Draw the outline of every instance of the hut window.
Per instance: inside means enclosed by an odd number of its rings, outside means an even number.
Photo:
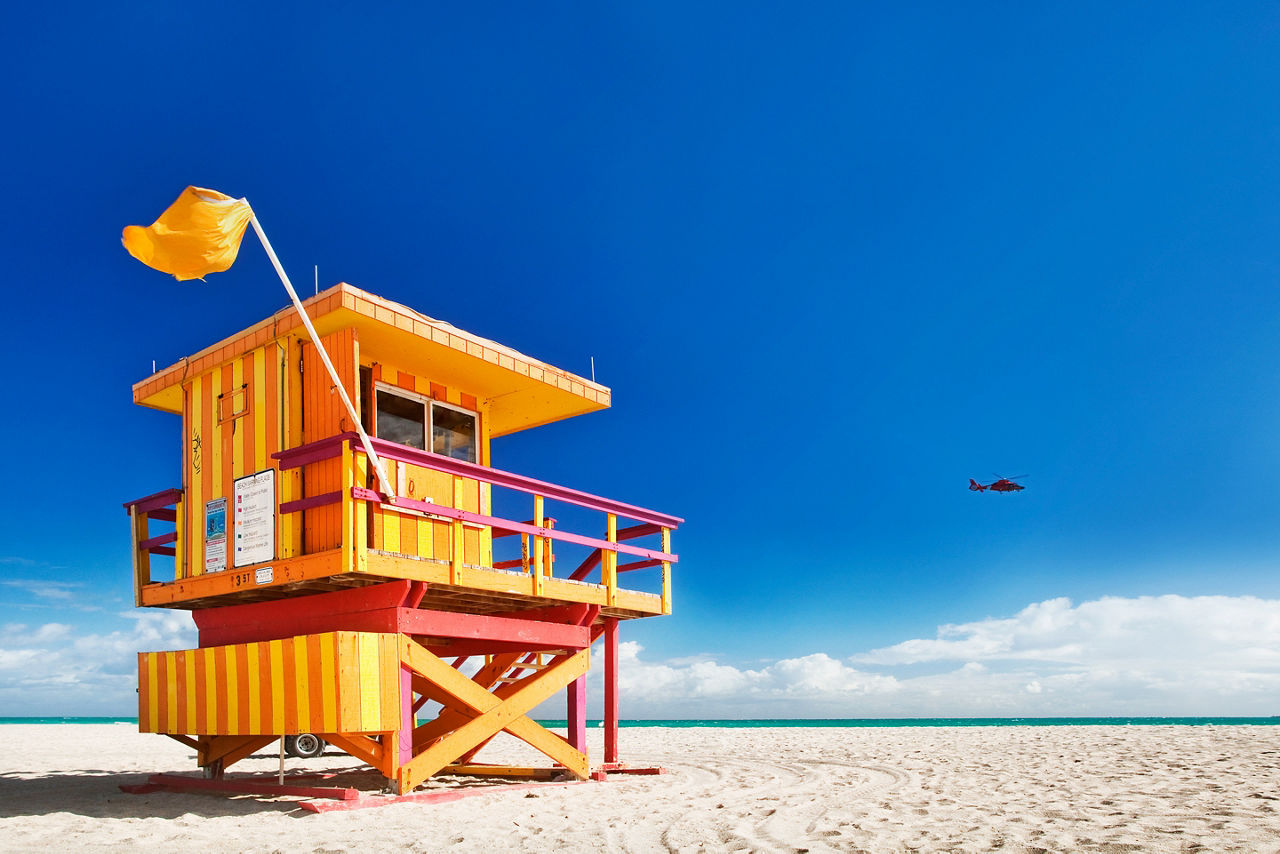
[[[376,435],[386,440],[418,449],[425,450],[426,409],[423,403],[417,400],[378,388],[377,392]]]
[[[432,403],[432,452],[446,456],[470,462],[476,462],[476,414],[437,403]]]
[[[392,442],[427,451],[426,437],[430,436],[430,452],[469,462],[477,462],[477,413],[378,385],[375,392],[376,402],[375,435]]]

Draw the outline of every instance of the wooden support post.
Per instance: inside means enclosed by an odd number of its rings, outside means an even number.
[[[603,549],[602,554],[602,582],[606,588],[606,605],[611,606],[617,605],[617,552],[609,549]],[[607,541],[613,544],[617,544],[617,516],[611,512],[607,517]]]
[[[462,521],[458,519],[453,519],[451,525],[451,538],[450,585],[461,585],[464,556],[464,527]],[[462,509],[463,477],[453,476],[452,505],[455,509]]]
[[[400,667],[400,695],[402,711],[401,718],[401,728],[397,736],[398,746],[397,769],[409,763],[413,757],[413,739],[415,724],[413,696],[413,671],[402,663]]]
[[[586,680],[584,675],[571,682],[567,689],[567,736],[570,746],[582,753],[587,755],[586,732]]]
[[[661,605],[663,614],[668,615],[672,613],[672,599],[671,566],[670,561],[661,561]],[[664,526],[661,530],[661,550],[667,554],[671,554],[671,529]]]
[[[605,738],[604,763],[618,763],[618,620],[614,618],[607,618],[603,621],[604,627],[604,718]]]
[[[532,570],[533,574],[532,595],[541,597],[543,590],[543,581],[545,573],[543,564],[545,551],[545,537],[535,536],[533,540]],[[533,525],[540,528],[544,526],[545,521],[544,514],[544,498],[540,495],[534,495]]]
[[[132,546],[135,601],[135,607],[142,607],[141,589],[150,582],[150,554],[142,549],[141,545],[148,537],[148,524],[146,512],[140,513],[136,506],[131,506],[130,512],[133,540]]]

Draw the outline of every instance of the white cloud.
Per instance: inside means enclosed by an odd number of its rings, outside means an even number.
[[[703,657],[657,662],[644,660],[640,646],[624,643],[619,653],[624,717],[785,717],[1200,715],[1269,715],[1280,711],[1280,601],[1228,596],[1187,597],[1169,596],[1127,598],[1109,597],[1076,605],[1063,598],[1034,603],[1013,616],[940,626],[935,637],[911,639],[839,660],[822,652],[744,670]]]
[[[829,650],[743,666],[706,653],[659,661],[648,658],[639,643],[623,642],[620,647],[621,714],[631,718],[1148,715],[1268,715],[1280,712],[1280,600],[1219,596],[1199,597],[1104,598],[1076,605],[1063,598],[1034,603],[1013,615],[939,627],[933,638],[914,638],[840,659]],[[135,653],[141,650],[193,648],[197,637],[188,613],[180,611],[142,610],[116,615],[117,627],[86,634],[65,623],[0,625],[0,715],[73,714],[132,714],[136,701]],[[590,713],[599,716],[602,693],[602,651],[597,646],[588,678]],[[563,705],[557,698],[536,711],[543,717],[563,717]]]
[[[62,623],[48,623],[35,627],[12,623],[0,628],[0,715],[13,716],[40,715],[131,715],[136,713],[136,652],[147,650],[193,648],[196,644],[196,630],[188,613],[179,611],[142,610],[120,614],[125,628],[101,633],[76,634],[73,627]]]
[[[79,584],[38,579],[8,579],[0,581],[0,585],[18,589],[38,598],[62,602],[70,600]]]

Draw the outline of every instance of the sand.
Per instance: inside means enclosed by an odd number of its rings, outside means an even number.
[[[443,804],[400,804],[351,812],[312,814],[299,809],[295,800],[166,793],[124,795],[117,785],[141,782],[151,772],[193,770],[193,751],[163,737],[137,734],[129,725],[0,725],[0,849],[7,851],[326,851],[665,850],[1045,852],[1212,851],[1280,852],[1280,729],[1267,726],[682,729],[636,728],[620,732],[624,760],[665,765],[670,774],[518,791],[496,791]],[[310,762],[290,759],[288,769],[355,768],[356,761],[333,752]],[[526,747],[509,742],[490,747],[488,761],[527,761]],[[237,771],[273,771],[277,756],[264,753],[235,767]],[[592,754],[599,757],[601,732],[593,729]]]

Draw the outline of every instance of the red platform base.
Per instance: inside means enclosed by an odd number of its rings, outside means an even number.
[[[286,783],[282,785],[272,777],[257,775],[239,778],[208,779],[180,774],[154,774],[144,784],[123,784],[118,787],[129,794],[147,794],[161,791],[180,792],[196,791],[229,794],[248,794],[266,798],[284,797],[305,798],[297,805],[303,810],[313,813],[356,810],[405,803],[435,804],[456,801],[472,796],[576,785],[587,781],[576,780],[559,782],[486,785],[439,791],[411,793],[404,795],[386,795],[348,787],[299,785],[305,781],[334,777],[330,774],[286,775]]]

